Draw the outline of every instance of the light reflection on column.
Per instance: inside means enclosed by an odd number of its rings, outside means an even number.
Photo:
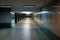
[[[12,28],[15,28],[15,13],[14,12],[10,12],[11,14],[11,24]]]

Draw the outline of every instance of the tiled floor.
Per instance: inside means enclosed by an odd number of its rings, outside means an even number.
[[[29,18],[25,18],[23,19],[16,24],[15,28],[3,29],[0,30],[0,40],[49,40],[47,36],[45,34],[41,29],[39,29],[37,24],[33,19]],[[39,33],[36,32],[39,31]]]

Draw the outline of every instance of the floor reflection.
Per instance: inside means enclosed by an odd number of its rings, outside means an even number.
[[[36,19],[35,17],[34,21],[32,18],[24,18],[17,23],[16,24],[15,28],[5,29],[1,29],[0,32],[0,40],[52,40],[55,39],[53,40],[58,39],[54,37],[57,37],[51,33],[53,32],[50,32],[51,30],[46,29],[49,28],[48,23],[50,21],[45,20],[45,23],[44,20]],[[14,22],[14,21],[13,20],[13,22]],[[45,27],[45,25],[46,25],[46,26]],[[50,28],[51,28],[51,27],[50,26]]]
[[[31,40],[31,35],[30,24],[30,18],[26,18],[24,22],[26,24],[22,24],[24,25],[23,28],[23,40]]]

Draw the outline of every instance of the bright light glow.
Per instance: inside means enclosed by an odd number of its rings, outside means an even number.
[[[51,13],[50,11],[44,11],[35,13],[36,14],[40,14]]]
[[[12,14],[16,14],[14,12],[10,12]]]
[[[41,11],[43,12],[39,12],[42,13],[49,13],[49,11]]]
[[[30,12],[26,11],[28,12],[24,11],[20,13],[28,14],[31,14],[33,12]]]

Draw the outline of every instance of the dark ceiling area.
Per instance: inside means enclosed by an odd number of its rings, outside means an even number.
[[[60,1],[56,0],[58,1],[54,0],[8,0],[10,1],[6,0],[0,0],[0,6],[3,5],[1,6],[6,5],[5,8],[8,4],[8,7],[10,5],[12,9],[12,11],[39,11],[44,8],[48,8],[52,6],[54,6]]]

